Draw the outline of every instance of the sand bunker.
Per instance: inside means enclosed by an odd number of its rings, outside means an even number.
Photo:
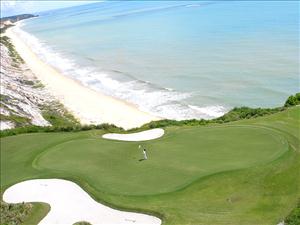
[[[51,209],[47,216],[38,224],[72,224],[79,221],[86,221],[95,224],[140,224],[138,225],[147,224],[161,224],[161,220],[155,217],[143,214],[120,211],[110,208],[99,203],[94,200],[82,189],[76,184],[67,180],[57,179],[38,179],[34,180],[28,180],[14,185],[6,190],[3,195],[3,200],[9,203],[32,202],[45,202],[51,205]]]
[[[153,129],[136,133],[126,134],[122,134],[112,133],[104,134],[102,137],[106,139],[118,140],[127,141],[143,141],[156,139],[164,135],[164,130],[160,128],[155,128],[157,129]]]

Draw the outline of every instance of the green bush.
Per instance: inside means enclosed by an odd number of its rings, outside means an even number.
[[[287,100],[286,101],[284,106],[287,107],[298,105],[300,104],[300,93],[297,93],[294,95],[289,96]]]
[[[299,225],[300,223],[300,201],[299,199],[297,207],[295,208],[285,220],[285,224],[288,225]]]
[[[253,108],[245,107],[242,107],[238,108],[234,108],[224,115],[218,118],[211,120],[217,123],[231,122],[243,119],[247,119],[268,115],[282,111],[286,108],[282,107],[272,108]]]

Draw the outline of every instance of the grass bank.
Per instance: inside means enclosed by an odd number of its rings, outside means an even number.
[[[299,145],[300,107],[290,107],[283,111],[267,116],[221,124],[210,124],[206,126],[167,127],[165,136],[157,140],[135,143],[101,139],[104,130],[91,130],[80,132],[61,132],[25,134],[1,138],[1,191],[14,184],[24,180],[39,178],[63,178],[71,180],[77,183],[99,201],[116,208],[153,214],[162,218],[164,224],[216,224],[239,224],[243,225],[264,224],[275,224],[283,220],[297,206],[297,200],[300,196],[300,152]],[[138,161],[142,156],[137,147],[139,143],[144,144],[148,150],[149,160],[145,161]],[[40,216],[38,212],[31,216]]]

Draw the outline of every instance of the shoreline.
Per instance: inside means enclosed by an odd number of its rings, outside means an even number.
[[[83,125],[107,123],[119,126],[125,129],[129,129],[141,126],[146,123],[162,119],[160,118],[141,111],[134,105],[110,96],[108,96],[84,86],[78,81],[65,76],[51,66],[40,60],[36,54],[13,32],[12,28],[8,28],[5,33],[11,40],[16,49],[27,65],[34,74],[47,88]]]

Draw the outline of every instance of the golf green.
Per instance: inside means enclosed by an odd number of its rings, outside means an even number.
[[[77,183],[96,200],[110,206],[121,209],[151,214],[161,217],[163,224],[176,225],[194,224],[201,225],[251,225],[255,224],[268,225],[274,225],[283,220],[297,204],[300,194],[300,107],[292,107],[282,112],[267,116],[218,125],[173,127],[166,128],[166,134],[161,138],[154,140],[142,142],[130,142],[107,140],[102,138],[104,131],[96,130],[80,132],[36,133],[19,135],[1,138],[1,194],[11,185],[25,180],[41,178],[61,178],[71,180]],[[41,204],[36,204],[35,209],[29,220],[31,224],[36,223],[50,209]],[[143,152],[137,147],[141,143],[148,151],[149,160],[141,160]]]
[[[203,127],[175,130],[170,129],[166,136],[158,140],[142,143],[148,150],[149,160],[141,161],[142,155],[138,147],[139,143],[131,142],[105,140],[98,136],[64,142],[46,150],[35,162],[38,168],[52,169],[70,174],[83,176],[87,182],[93,183],[97,189],[116,194],[137,195],[156,194],[164,192],[170,192],[183,187],[203,176],[222,171],[244,168],[273,160],[288,150],[287,142],[276,133],[267,129],[248,126],[223,126],[221,127]]]

